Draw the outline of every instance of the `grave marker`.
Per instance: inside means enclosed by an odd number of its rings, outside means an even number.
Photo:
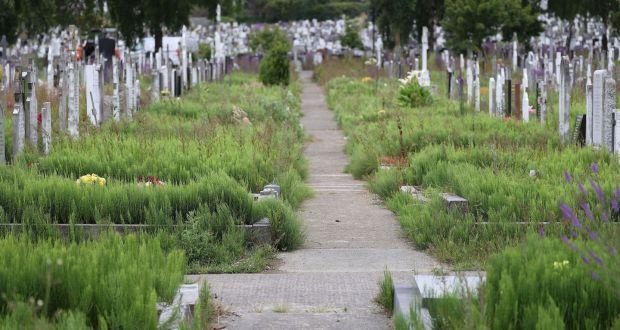
[[[613,127],[614,122],[613,118],[613,114],[616,108],[616,84],[614,79],[609,76],[605,81],[605,87],[604,104],[602,124],[603,132],[602,136],[603,138],[603,146],[609,153],[613,152],[614,143],[613,132],[614,128]]]
[[[51,148],[52,134],[51,111],[51,102],[44,102],[42,110],[42,124],[41,131],[43,146],[43,151],[45,155],[49,154]]]
[[[21,103],[17,103],[14,105],[13,114],[13,157],[14,159],[18,156],[23,152],[24,148],[25,133],[24,114]]]
[[[596,148],[600,148],[603,143],[603,127],[604,95],[604,85],[607,72],[606,70],[596,70],[593,75],[593,92],[592,113],[593,111],[592,120],[592,145]]]

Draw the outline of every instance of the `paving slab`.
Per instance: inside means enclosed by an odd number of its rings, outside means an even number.
[[[315,196],[301,205],[300,214],[304,221],[307,238],[302,248],[292,252],[280,253],[278,267],[268,273],[254,274],[218,274],[192,276],[196,280],[207,280],[217,301],[229,312],[218,323],[228,329],[391,329],[391,317],[372,301],[379,291],[378,284],[386,268],[392,271],[395,283],[413,283],[416,274],[431,274],[434,270],[446,268],[429,256],[414,249],[402,235],[400,227],[394,215],[381,204],[378,198],[367,190],[365,183],[343,172],[349,160],[344,151],[346,140],[326,105],[323,90],[311,81],[311,72],[301,72],[303,125],[311,138],[304,151],[309,163],[308,183],[315,191]]]

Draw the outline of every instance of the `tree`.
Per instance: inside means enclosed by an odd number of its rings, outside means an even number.
[[[504,23],[502,27],[503,40],[511,40],[514,34],[516,34],[519,42],[529,47],[529,39],[534,36],[538,36],[543,30],[542,22],[538,18],[540,14],[540,9],[537,4],[528,2],[530,0],[507,0],[503,3],[505,7],[503,11],[505,16]]]
[[[349,21],[346,25],[346,30],[344,35],[342,36],[341,41],[342,46],[347,47],[351,49],[363,49],[363,44],[359,35],[360,28],[353,22]]]
[[[433,26],[439,25],[444,16],[445,11],[444,0],[418,0],[415,4],[415,9],[416,35],[421,38],[423,26],[428,27],[429,35],[429,46],[431,50],[434,49],[434,43],[435,39]]]
[[[388,47],[396,50],[396,55],[399,56],[401,51],[401,45],[408,42],[409,37],[412,31],[415,18],[415,0],[371,0],[370,6],[375,15],[376,23]]]
[[[482,51],[482,43],[486,37],[499,33],[502,26],[502,22],[506,19],[504,11],[504,0],[446,0],[445,5],[445,17],[442,24],[446,34],[446,40],[449,47],[455,50],[464,52],[469,50],[478,51]]]
[[[18,26],[19,22],[18,17],[18,12],[14,0],[0,0],[0,40],[4,36],[6,36],[8,42],[12,44],[16,41],[18,32]]]
[[[111,18],[116,23],[126,42],[131,46],[135,38],[143,36],[145,27],[149,29],[154,36],[156,49],[162,48],[163,28],[167,28],[173,30],[178,30],[184,25],[188,25],[188,18],[194,2],[191,0],[108,0]]]

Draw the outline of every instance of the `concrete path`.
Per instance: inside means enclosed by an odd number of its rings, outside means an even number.
[[[362,181],[354,180],[351,175],[342,173],[348,161],[344,151],[345,139],[327,107],[322,90],[311,81],[311,72],[302,72],[302,110],[305,115],[302,120],[305,129],[312,137],[312,141],[307,145],[305,153],[310,165],[309,185],[315,190],[315,197],[305,202],[301,210],[301,215],[307,227],[307,239],[303,248],[293,252],[279,254],[280,263],[275,271],[259,274],[230,274],[204,275],[219,303],[232,312],[218,323],[230,329],[391,329],[391,319],[372,301],[378,292],[378,284],[386,267],[391,271],[396,283],[411,283],[415,274],[427,274],[441,266],[430,257],[414,250],[400,234],[399,226],[393,214],[382,206],[377,197],[367,191]]]

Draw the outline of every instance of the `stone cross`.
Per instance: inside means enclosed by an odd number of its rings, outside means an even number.
[[[13,111],[13,157],[14,159],[22,153],[24,149],[25,131],[24,118],[25,118],[21,103],[15,103]]]
[[[613,152],[614,145],[613,130],[613,114],[616,108],[616,83],[614,79],[608,74],[605,81],[605,85],[603,114],[603,118],[602,122],[603,126],[603,147],[609,152]]]
[[[42,110],[42,125],[41,130],[43,146],[43,151],[45,155],[49,154],[51,148],[52,134],[51,110],[51,102],[44,102]]]

